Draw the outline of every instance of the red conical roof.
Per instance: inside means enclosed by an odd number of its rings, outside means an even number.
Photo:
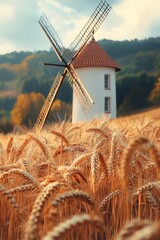
[[[118,70],[119,72],[120,68],[117,64],[106,52],[95,40],[94,37],[83,49],[77,57],[73,62],[73,64],[74,68],[78,68],[93,67],[106,67],[115,68],[117,72]]]

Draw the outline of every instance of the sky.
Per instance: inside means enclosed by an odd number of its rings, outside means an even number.
[[[38,23],[39,17],[43,11],[58,34],[64,46],[68,47],[83,27],[97,6],[101,0],[27,0],[0,0],[0,55],[14,51],[26,51],[49,50],[51,46],[51,44]],[[106,0],[112,8],[109,14],[102,25],[98,30],[95,35],[96,40],[104,39],[119,40],[146,39],[145,38],[160,36],[160,16],[159,12],[160,6],[160,0]]]

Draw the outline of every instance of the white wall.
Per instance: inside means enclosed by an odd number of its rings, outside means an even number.
[[[73,98],[72,121],[73,123],[78,122],[90,120],[104,116],[104,101],[105,97],[111,97],[111,114],[108,115],[112,118],[114,118],[117,116],[116,109],[116,88],[115,73],[115,69],[113,68],[95,68],[91,67],[93,68],[77,68],[76,71],[79,77],[85,86],[87,90],[92,98],[94,102],[94,104],[85,117],[84,114],[80,105],[73,91]],[[104,85],[104,75],[109,73],[110,77],[110,90],[105,90]]]

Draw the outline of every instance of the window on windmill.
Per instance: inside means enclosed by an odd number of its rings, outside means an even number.
[[[111,109],[110,104],[111,104],[111,100],[110,97],[105,97],[104,109],[105,113],[110,113]]]
[[[104,77],[104,86],[105,90],[109,90],[110,88],[110,75],[109,74],[105,74]]]

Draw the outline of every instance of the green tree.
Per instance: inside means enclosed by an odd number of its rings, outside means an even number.
[[[27,126],[30,120],[32,123],[36,123],[35,122],[42,107],[44,103],[44,97],[42,94],[33,92],[34,93],[26,94],[22,94],[17,97],[17,100],[14,107],[11,112],[11,119],[13,124],[16,125],[21,125],[26,124]]]
[[[118,114],[121,115],[130,114],[137,111],[138,110],[151,106],[151,102],[149,101],[149,97],[152,90],[154,86],[155,80],[155,78],[145,73],[140,73],[142,74],[138,74],[130,76],[126,76],[121,79],[122,80],[117,81],[117,98]]]
[[[39,92],[39,84],[36,78],[34,77],[32,77],[26,80],[25,81],[22,87],[22,93],[28,93],[35,92]]]

